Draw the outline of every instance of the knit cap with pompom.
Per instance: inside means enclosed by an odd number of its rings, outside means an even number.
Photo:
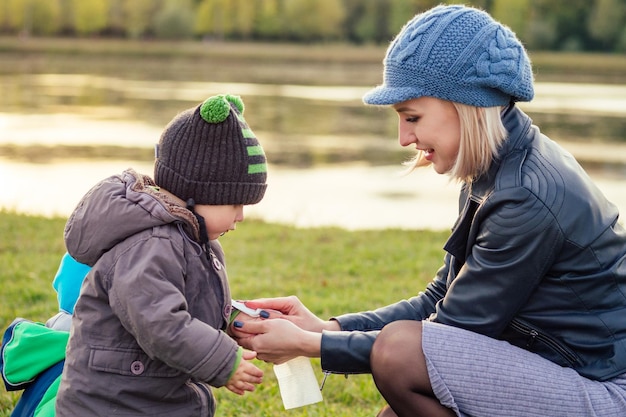
[[[178,114],[166,127],[157,146],[154,174],[155,183],[185,201],[192,199],[196,204],[211,205],[248,205],[258,203],[264,195],[266,189],[267,165],[265,155],[262,147],[243,117],[244,105],[239,96],[225,94],[208,98],[202,104]]]

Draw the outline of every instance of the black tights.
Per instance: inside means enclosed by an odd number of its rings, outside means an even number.
[[[442,405],[434,395],[431,386],[422,349],[422,323],[418,321],[396,321],[385,326],[378,336],[373,346],[370,359],[373,378],[378,389],[389,405],[378,414],[379,417],[418,417],[422,416],[435,417],[447,417],[456,416],[454,411]]]

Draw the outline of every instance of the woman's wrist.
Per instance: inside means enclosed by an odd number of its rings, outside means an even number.
[[[303,331],[304,334],[301,342],[298,346],[302,349],[300,356],[313,357],[320,357],[321,353],[321,344],[322,334],[317,332]]]
[[[322,330],[333,331],[341,331],[341,327],[338,321],[333,319],[324,322],[324,326],[323,326]]]
[[[301,336],[294,339],[298,340],[295,351],[293,352],[296,356],[317,357],[321,357],[321,349],[322,333],[324,330],[329,331],[340,331],[341,329],[339,324],[336,320],[320,321],[320,326],[315,330],[310,330],[300,329]]]

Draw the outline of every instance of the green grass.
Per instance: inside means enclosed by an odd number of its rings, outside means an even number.
[[[233,296],[242,299],[296,294],[314,312],[324,318],[347,312],[371,309],[412,295],[423,289],[441,263],[443,254],[441,247],[447,236],[446,232],[392,230],[351,232],[335,228],[300,229],[247,219],[237,230],[221,239],[227,255],[227,263]],[[63,233],[65,219],[25,216],[0,210],[0,322],[3,331],[14,318],[19,316],[42,322],[57,312],[56,296],[51,283],[64,250]],[[329,375],[323,392],[324,402],[288,411],[284,410],[271,365],[256,361],[266,374],[264,382],[255,392],[239,397],[224,389],[214,389],[218,402],[218,415],[246,417],[283,416],[303,417],[324,416],[344,417],[372,416],[385,404],[368,374],[345,377],[338,375]],[[3,388],[0,394],[0,417],[8,417],[19,393],[8,393]],[[318,359],[313,359],[314,369],[320,382],[322,377]]]

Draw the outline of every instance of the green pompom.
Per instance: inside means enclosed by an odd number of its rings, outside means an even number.
[[[230,112],[230,105],[223,94],[218,96],[214,96],[207,99],[203,102],[200,108],[200,114],[203,119],[209,123],[220,123],[224,121],[228,116]]]
[[[244,104],[242,100],[239,96],[227,94],[225,96],[228,101],[233,104],[234,104],[241,114],[243,115],[244,111]]]
[[[210,123],[222,123],[228,116],[231,109],[230,103],[232,103],[239,111],[242,115],[244,110],[244,105],[242,100],[239,96],[227,94],[223,94],[221,95],[213,96],[205,100],[200,107],[200,116],[206,121]]]

